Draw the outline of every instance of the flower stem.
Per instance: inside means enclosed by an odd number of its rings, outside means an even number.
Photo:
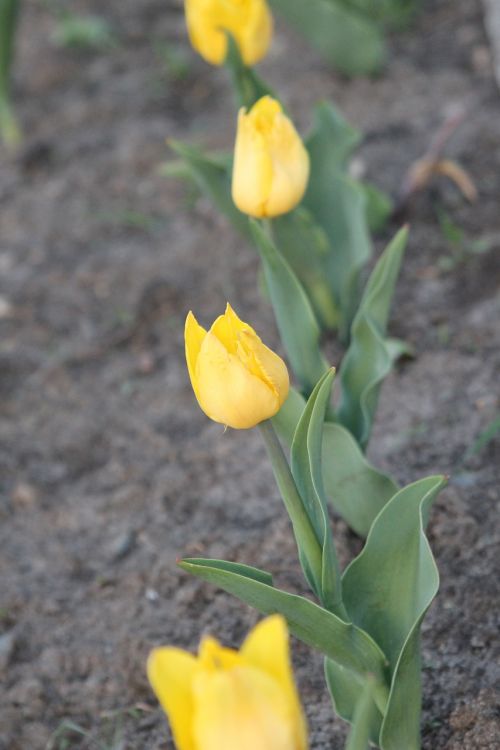
[[[303,552],[315,580],[319,585],[321,581],[322,559],[322,550],[294,480],[291,470],[271,421],[267,420],[258,425],[265,444],[273,469],[274,475],[286,508],[291,520],[299,550]],[[321,597],[321,589],[316,592]]]

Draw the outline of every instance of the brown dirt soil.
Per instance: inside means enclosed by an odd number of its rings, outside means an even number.
[[[258,617],[240,602],[176,570],[175,557],[188,553],[239,560],[269,569],[288,590],[304,591],[289,527],[257,432],[226,433],[200,413],[188,383],[183,357],[183,320],[189,307],[207,324],[221,311],[227,298],[276,347],[278,340],[270,308],[257,294],[257,258],[202,198],[157,174],[168,136],[226,149],[233,139],[234,109],[224,72],[207,66],[187,48],[180,2],[163,0],[80,2],[74,7],[106,15],[120,42],[114,49],[90,53],[57,49],[51,42],[53,20],[41,3],[26,3],[16,75],[17,108],[27,139],[19,158],[0,157],[1,433],[0,562],[0,750],[41,750],[64,720],[75,722],[90,735],[67,734],[70,748],[171,749],[167,726],[148,687],[143,670],[150,647],[167,642],[194,649],[202,632],[209,631],[235,646]],[[409,163],[422,154],[451,105],[466,101],[470,114],[447,148],[475,179],[481,198],[469,206],[451,186],[440,182],[417,198],[411,212],[412,234],[394,309],[391,332],[413,343],[417,357],[397,367],[384,388],[370,452],[373,461],[405,483],[438,471],[452,477],[431,517],[430,537],[442,577],[442,589],[425,622],[423,634],[424,676],[423,747],[427,750],[500,748],[499,636],[499,437],[466,461],[463,455],[498,412],[500,361],[500,96],[494,84],[479,0],[428,1],[413,27],[391,37],[388,69],[380,79],[347,81],[326,69],[306,45],[279,22],[276,43],[262,71],[284,95],[301,128],[307,128],[317,98],[332,99],[367,137],[360,153],[370,179],[395,194]],[[294,640],[294,658],[315,750],[344,746],[345,726],[333,716],[318,657]],[[467,251],[445,271],[440,259],[455,252],[436,218],[440,206],[462,230],[466,249],[482,238],[489,248],[480,255]],[[165,42],[186,52],[190,68],[180,81],[164,73],[153,43]],[[342,521],[334,519],[342,560],[346,563],[361,547]]]

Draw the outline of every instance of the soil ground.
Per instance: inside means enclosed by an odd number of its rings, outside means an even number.
[[[0,156],[1,438],[0,561],[0,750],[40,750],[58,730],[53,748],[171,749],[167,725],[145,680],[145,659],[151,646],[169,642],[194,650],[202,632],[212,632],[229,645],[237,645],[258,616],[239,602],[175,569],[176,556],[191,554],[240,560],[271,571],[289,591],[304,591],[289,527],[257,432],[226,433],[200,413],[188,383],[183,356],[183,321],[190,307],[206,325],[219,314],[228,298],[273,347],[279,345],[271,311],[256,291],[257,258],[205,201],[178,182],[159,177],[157,167],[167,157],[166,136],[228,149],[233,139],[234,107],[224,72],[205,65],[187,46],[180,1],[74,2],[75,9],[105,15],[119,42],[111,49],[88,53],[56,48],[50,38],[55,23],[42,3],[26,3],[15,75],[17,109],[27,140],[19,157]],[[261,71],[283,95],[303,131],[310,123],[312,106],[319,97],[333,100],[366,137],[359,154],[371,180],[395,194],[410,163],[422,154],[451,106],[465,102],[469,114],[446,151],[469,171],[479,190],[479,202],[470,206],[453,187],[440,182],[417,197],[411,210],[411,240],[395,301],[391,331],[415,346],[416,358],[399,366],[385,384],[370,452],[373,461],[405,483],[439,471],[452,476],[431,517],[430,537],[442,577],[442,589],[425,622],[423,634],[424,676],[423,747],[427,750],[491,750],[500,747],[499,637],[499,436],[481,447],[474,442],[498,413],[500,362],[500,105],[478,0],[427,1],[413,26],[390,37],[390,60],[382,78],[348,81],[326,69],[313,51],[279,21],[275,46]],[[313,750],[344,747],[345,726],[333,716],[318,657],[294,640],[296,672],[308,716]],[[359,540],[334,518],[342,561],[347,562],[360,548]],[[163,63],[165,45],[186,55],[187,70]],[[455,244],[438,219],[441,211],[461,230]],[[61,729],[70,720],[88,734],[84,735]]]

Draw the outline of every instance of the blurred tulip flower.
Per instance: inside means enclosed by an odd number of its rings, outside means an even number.
[[[273,24],[272,16],[266,0],[185,0],[186,23],[192,46],[208,62],[215,65],[221,65],[225,62],[227,50],[227,31],[233,36],[239,48],[244,63],[251,67],[265,56],[271,43]]]
[[[268,95],[260,99],[249,112],[242,108],[239,113],[232,182],[232,195],[235,204],[242,212],[258,218],[271,218],[288,212],[295,208],[302,199],[308,184],[309,172],[309,156],[291,120],[285,115],[279,102]]]
[[[160,703],[169,718],[177,750],[303,750],[307,749],[306,725],[291,669],[287,628],[283,617],[275,615],[260,622],[249,634],[239,651],[222,647],[214,638],[206,637],[201,641],[197,657],[174,647],[156,648],[150,655],[147,668],[149,680]]]
[[[192,386],[201,409],[213,420],[235,429],[251,428],[275,415],[286,400],[289,389],[289,378],[286,366],[282,359],[265,345],[251,327],[240,319],[228,303],[224,315],[219,316],[208,332],[199,324],[191,311],[187,316],[185,330],[185,344],[187,364]]]

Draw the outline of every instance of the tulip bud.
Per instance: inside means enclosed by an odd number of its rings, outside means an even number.
[[[220,750],[225,747],[240,750],[307,750],[306,724],[293,678],[290,662],[287,627],[282,617],[275,615],[260,622],[249,634],[240,651],[224,648],[215,639],[207,637],[202,640],[197,657],[179,649],[170,647],[154,649],[148,660],[148,678],[162,707],[169,717],[177,750]]]
[[[309,156],[292,122],[283,112],[280,103],[269,96],[265,96],[256,103],[248,113],[243,107],[239,112],[232,182],[232,194],[234,202],[241,211],[257,218],[274,217],[288,212],[295,208],[302,199],[307,186],[309,175]]]
[[[233,36],[239,48],[243,60],[247,66],[254,65],[266,55],[271,41],[273,25],[272,16],[266,0],[185,0],[186,21],[191,44],[206,61],[215,65],[222,65],[226,59],[227,49],[227,31]]]
[[[253,427],[276,414],[286,399],[289,391],[289,378],[286,366],[281,358],[264,345],[253,329],[240,320],[228,303],[225,313],[216,320],[208,332],[200,326],[191,312],[187,316],[185,330],[185,341],[186,357],[191,383],[201,409],[213,420],[236,429],[244,429]]]

